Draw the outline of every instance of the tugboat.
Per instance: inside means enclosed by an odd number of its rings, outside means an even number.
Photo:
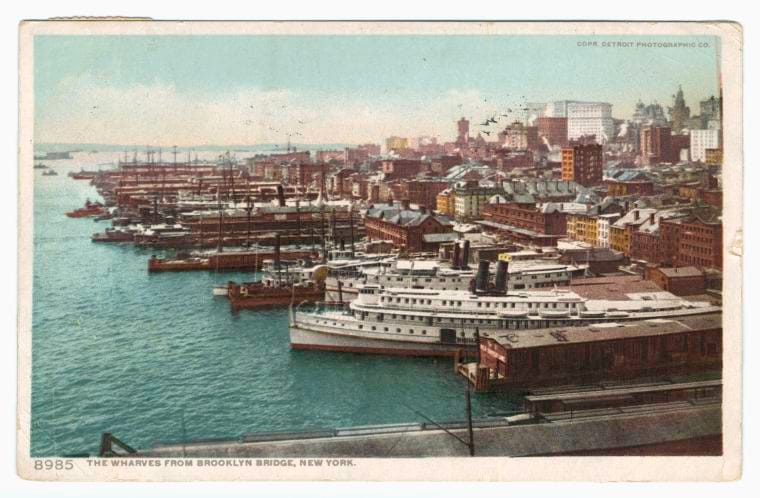
[[[101,203],[97,202],[92,202],[88,199],[85,204],[83,208],[76,209],[76,210],[65,213],[68,217],[74,218],[91,217],[99,216],[103,214],[107,212],[107,211]]]
[[[97,176],[97,172],[90,171],[86,171],[82,169],[78,172],[70,172],[68,176],[76,180],[93,180]]]

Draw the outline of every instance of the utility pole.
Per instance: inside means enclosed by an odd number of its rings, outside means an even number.
[[[475,456],[475,452],[473,432],[472,421],[472,411],[471,402],[470,387],[469,380],[465,381],[466,388],[465,395],[467,408],[468,438],[469,443],[468,444],[470,456]]]

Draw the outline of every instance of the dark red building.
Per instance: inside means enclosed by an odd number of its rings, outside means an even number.
[[[436,251],[438,244],[426,242],[424,236],[428,234],[443,234],[453,232],[453,225],[447,217],[435,214],[428,209],[410,210],[408,200],[402,203],[374,205],[368,208],[364,219],[366,236],[369,241],[387,240],[391,241],[395,247],[404,249],[410,252]]]
[[[593,186],[601,184],[603,179],[603,156],[602,145],[593,143],[585,144],[573,144],[562,149],[562,180],[569,181],[574,181],[579,184],[585,186]]]
[[[544,137],[552,146],[556,145],[562,147],[566,147],[568,144],[568,135],[567,118],[563,117],[539,117],[536,121],[539,137]]]

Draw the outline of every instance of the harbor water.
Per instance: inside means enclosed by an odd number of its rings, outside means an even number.
[[[110,222],[67,218],[64,213],[98,197],[88,182],[68,178],[68,171],[97,168],[96,163],[116,159],[116,153],[83,153],[74,154],[74,159],[45,162],[59,172],[59,176],[42,176],[42,169],[34,172],[34,255],[33,280],[31,452],[34,457],[97,454],[101,432],[110,432],[135,448],[144,448],[160,442],[238,437],[247,433],[425,421],[415,410],[436,421],[461,420],[465,417],[464,380],[455,374],[451,359],[410,358],[289,350],[286,309],[231,313],[227,299],[211,296],[212,286],[232,280],[251,280],[252,274],[200,272],[148,274],[147,260],[153,252],[128,245],[91,243],[90,234],[104,230]],[[473,399],[473,415],[479,417],[515,411],[517,400],[500,395],[476,395]]]

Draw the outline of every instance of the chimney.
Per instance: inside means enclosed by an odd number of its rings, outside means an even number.
[[[420,205],[419,210],[421,214],[425,214],[427,211],[425,206],[421,206]]]
[[[602,213],[602,207],[601,205],[597,205],[597,215],[601,215]]]
[[[402,208],[405,210],[409,210],[410,208],[410,200],[408,199],[402,199],[401,202]]]
[[[505,294],[507,293],[508,275],[508,262],[500,260],[497,262],[495,282],[495,287],[497,292]]]
[[[285,199],[283,186],[279,183],[277,186],[277,195],[280,207],[284,207],[285,205]]]
[[[656,224],[655,223],[655,214],[653,211],[649,216],[649,223],[652,225]]]
[[[454,243],[452,253],[452,267],[456,269],[461,268],[461,261],[460,244],[458,243]]]
[[[634,211],[634,221],[638,221],[639,217],[639,210],[637,209],[635,210]]]
[[[488,290],[489,276],[489,272],[490,262],[486,260],[480,260],[478,266],[478,270],[476,275],[476,279],[475,288],[476,292],[485,292]]]
[[[469,269],[470,244],[469,240],[465,239],[461,255],[461,259],[460,268],[463,269]]]

